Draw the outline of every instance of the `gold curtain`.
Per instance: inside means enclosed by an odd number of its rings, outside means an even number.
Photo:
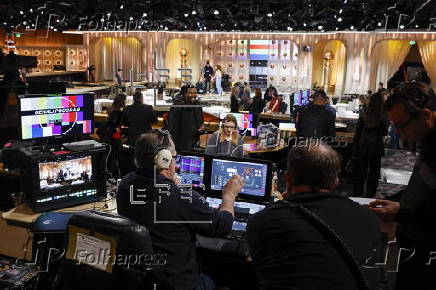
[[[122,38],[104,37],[96,39],[94,43],[91,45],[90,54],[90,65],[94,64],[96,68],[95,74],[96,78],[96,81],[113,80],[118,68],[123,69],[123,77],[126,82],[130,80],[130,70],[133,69],[133,81],[137,81],[139,79],[137,74],[143,72],[144,64],[142,57],[142,46],[139,40],[135,38]]]
[[[334,57],[331,68],[329,82],[331,85],[335,85],[335,89],[334,94],[337,95],[341,95],[343,91],[343,87],[345,75],[346,55],[346,50],[344,45],[341,41],[337,40],[332,40],[327,43],[324,49],[324,53],[330,51],[333,53]]]
[[[424,66],[431,81],[431,85],[434,90],[436,90],[436,41],[424,41],[422,42],[418,42],[418,46]]]
[[[312,67],[312,81],[311,86],[316,83],[317,86],[321,86],[322,81],[323,69],[323,65],[324,49],[326,42],[327,41],[319,41],[314,47],[312,53],[312,58],[313,62]]]
[[[187,68],[192,68],[192,78],[191,82],[194,84],[199,80],[200,76],[200,69],[203,65],[201,62],[200,46],[196,41],[188,39],[173,39],[166,45],[165,62],[165,67],[170,69],[170,82],[174,82],[176,78],[180,78],[180,73],[176,70],[181,67],[181,63],[180,50],[183,48],[188,51],[187,60],[186,64]]]
[[[387,40],[378,43],[373,50],[371,57],[372,64],[371,67],[371,83],[370,87],[374,92],[378,87],[378,83],[382,82],[386,88],[388,81],[392,78],[399,68],[403,62],[410,50],[410,46],[409,41]]]

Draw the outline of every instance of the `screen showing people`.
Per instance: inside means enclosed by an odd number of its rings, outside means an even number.
[[[92,179],[92,159],[90,155],[86,157],[80,158],[63,161],[49,162],[39,163],[39,182],[41,190],[48,190],[65,186],[71,186],[83,184],[90,182]]]
[[[62,135],[80,135],[93,133],[94,107],[92,94],[82,94],[80,95],[30,95],[20,98],[21,133],[22,139],[30,139],[50,137]]]
[[[310,100],[309,101],[310,93],[310,89],[305,89],[307,90],[301,90],[297,92],[294,93],[294,106],[304,106],[308,104],[309,104]]]
[[[267,165],[265,164],[246,162],[240,162],[218,159],[212,159],[211,180],[211,190],[221,190],[226,183],[233,175],[237,174],[244,178],[245,183],[240,193],[257,196],[266,196],[266,191]]]
[[[253,115],[254,114],[233,113],[220,112],[220,117],[219,115],[220,120],[223,120],[228,114],[232,114],[236,119],[238,125],[239,133],[243,135],[256,136],[256,124],[254,124]]]
[[[181,184],[192,184],[193,187],[204,187],[204,157],[194,156],[188,156],[178,155],[176,159],[176,172],[180,178]]]

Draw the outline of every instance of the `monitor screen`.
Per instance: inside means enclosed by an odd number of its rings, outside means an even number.
[[[44,138],[64,135],[73,136],[93,133],[94,107],[93,94],[81,94],[79,95],[28,95],[20,98],[21,139],[27,139]]]
[[[303,91],[301,101],[301,105],[304,106],[308,104],[309,103],[310,89],[308,89]]]
[[[182,184],[192,184],[193,187],[204,187],[204,174],[205,162],[204,157],[198,156],[190,156],[178,155],[176,159],[176,172],[179,176]]]
[[[296,106],[302,106],[302,94],[299,90],[299,92],[295,92],[294,95],[294,100],[293,105]]]
[[[245,182],[244,186],[240,192],[244,194],[256,196],[267,196],[267,185],[268,165],[266,164],[246,162],[217,159],[212,159],[211,176],[211,190],[221,190],[226,183],[233,175],[237,174],[244,178]]]
[[[246,229],[247,223],[238,221],[234,220],[236,221],[233,221],[232,230],[237,231],[245,231]]]
[[[246,202],[236,201],[234,205],[235,207],[235,212],[237,213],[253,215],[254,214],[265,208],[265,206],[261,204],[252,203]],[[208,197],[207,196],[206,201],[209,205],[211,207],[218,209],[222,202],[223,201],[219,198]]]
[[[61,161],[39,163],[39,186],[42,191],[48,191],[61,188],[68,186],[82,185],[90,182],[93,178],[92,163],[92,159],[90,155],[85,157]]]
[[[252,136],[256,136],[256,124],[254,124],[253,114],[233,113],[220,112],[220,116],[219,117],[221,122],[220,123],[220,127],[222,123],[222,121],[228,114],[232,114],[236,119],[238,126],[238,128],[241,134],[246,134]]]

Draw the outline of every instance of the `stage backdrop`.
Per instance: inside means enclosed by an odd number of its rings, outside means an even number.
[[[331,51],[334,57],[331,62],[330,70],[329,79],[328,83],[332,86],[333,91],[328,91],[329,94],[339,95],[343,92],[345,74],[346,66],[346,50],[344,45],[342,41],[336,40],[329,40],[331,41],[321,40],[314,46],[313,55],[312,84],[317,83],[317,86],[321,86],[323,75],[323,66],[324,62],[323,59],[326,52]]]
[[[170,82],[174,83],[175,79],[180,77],[180,72],[176,70],[181,67],[181,61],[180,50],[184,48],[188,51],[186,67],[188,68],[192,68],[192,83],[194,84],[199,81],[200,75],[200,69],[205,65],[201,63],[200,48],[199,44],[196,41],[188,39],[174,39],[169,41],[166,47],[165,60],[165,67],[170,69]]]
[[[125,82],[127,82],[131,79],[129,77],[130,69],[133,69],[133,81],[137,81],[139,79],[137,75],[138,73],[142,73],[144,65],[142,57],[142,47],[141,43],[138,39],[130,37],[121,38],[107,37],[94,39],[90,44],[90,59],[89,63],[95,65],[96,70],[95,73],[96,81],[113,80],[118,68],[122,69]]]

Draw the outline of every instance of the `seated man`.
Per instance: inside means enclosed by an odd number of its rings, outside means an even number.
[[[178,179],[175,173],[175,146],[167,131],[153,130],[138,137],[135,148],[135,160],[138,170],[125,176],[119,185],[117,195],[117,205],[119,214],[147,227],[151,236],[154,250],[161,255],[166,255],[167,260],[162,270],[165,277],[178,289],[194,289],[200,286],[205,287],[199,289],[214,289],[199,284],[200,270],[197,262],[195,248],[196,234],[211,237],[226,237],[230,232],[232,227],[234,212],[234,200],[243,187],[243,179],[237,175],[233,176],[224,187],[222,194],[222,203],[219,210],[212,209],[196,191],[184,192],[177,186]],[[205,282],[208,279],[200,279]]]
[[[336,152],[328,146],[321,144],[313,147],[298,146],[291,149],[288,159],[288,170],[286,176],[287,189],[283,201],[279,201],[259,212],[250,219],[247,228],[247,236],[251,254],[258,276],[260,289],[331,289],[358,290],[364,282],[359,276],[365,274],[371,289],[378,289],[380,269],[365,269],[364,274],[361,266],[368,258],[373,257],[373,250],[381,238],[380,227],[376,216],[367,209],[345,197],[332,193],[338,182],[338,175],[340,168],[340,160]],[[355,259],[340,247],[338,241],[332,236],[332,232],[308,215],[310,212],[330,227],[350,249]],[[292,203],[301,206],[293,207]]]

